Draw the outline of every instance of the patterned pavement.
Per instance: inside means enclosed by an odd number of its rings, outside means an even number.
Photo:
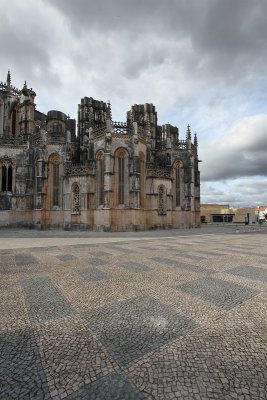
[[[221,229],[210,234],[185,234],[160,232],[156,235],[105,235],[96,242],[93,237],[68,237],[65,244],[61,233],[59,238],[54,234],[53,243],[45,237],[35,240],[14,236],[2,242],[0,253],[0,399],[134,400],[211,399],[237,399],[250,400],[267,399],[267,335],[266,300],[267,260],[266,231],[256,232],[229,231],[225,235]]]

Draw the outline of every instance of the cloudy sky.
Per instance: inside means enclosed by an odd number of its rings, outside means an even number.
[[[82,97],[87,96],[106,101],[111,100],[113,120],[125,121],[127,110],[135,103],[152,103],[157,107],[159,123],[170,123],[179,127],[181,140],[185,138],[186,126],[190,124],[192,132],[198,132],[200,166],[202,182],[202,203],[224,202],[234,206],[267,205],[267,0],[44,0],[0,0],[0,80],[6,80],[7,70],[11,70],[12,83],[20,89],[25,81],[37,92],[36,104],[39,111],[46,112],[51,109],[58,109],[76,118],[77,105]]]

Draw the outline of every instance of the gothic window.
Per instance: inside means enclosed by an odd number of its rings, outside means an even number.
[[[12,135],[15,136],[16,134],[16,128],[17,118],[17,114],[16,110],[13,110],[12,115]]]
[[[182,165],[181,161],[176,161],[173,166],[173,183],[172,187],[173,195],[173,208],[177,208],[181,207],[182,189],[182,173],[181,175],[182,170],[182,168],[181,170]]]
[[[51,205],[53,207],[59,207],[61,198],[60,197],[60,175],[62,174],[62,170],[61,159],[59,155],[55,153],[55,154],[51,155],[49,159],[49,181]]]
[[[140,153],[140,205],[142,209],[145,205],[145,159],[143,153]]]
[[[101,150],[100,152],[97,156],[97,191],[98,205],[104,205],[104,154]]]
[[[125,186],[125,178],[124,180],[125,172],[125,161],[123,156],[119,156],[118,160],[119,162],[119,204],[124,204],[125,200],[125,194],[124,196]]]
[[[57,162],[53,163],[53,206],[59,206],[59,164],[60,163]]]
[[[0,160],[1,176],[1,191],[4,192],[12,192],[13,174],[13,168],[10,160],[5,160],[2,164]]]
[[[158,214],[161,215],[166,215],[167,213],[167,202],[166,193],[166,189],[164,185],[159,185],[158,190]]]
[[[180,207],[181,205],[181,187],[180,178],[181,180],[180,173],[180,169],[178,165],[175,170],[175,190],[176,200],[175,198],[176,203],[176,207]]]
[[[128,201],[128,193],[127,189],[128,185],[128,155],[127,151],[123,149],[119,149],[116,155],[115,165],[116,165],[116,175],[117,197],[117,204],[120,205],[126,205]]]
[[[80,189],[78,184],[76,183],[75,183],[72,188],[72,213],[80,213]]]

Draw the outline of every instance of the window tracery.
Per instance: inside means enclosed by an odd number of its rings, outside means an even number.
[[[98,205],[104,205],[104,155],[103,151],[100,151],[97,156],[97,189]]]
[[[12,160],[9,159],[9,158],[5,158],[1,160],[0,160],[1,180],[0,179],[1,187],[2,188],[0,188],[2,192],[12,192],[13,184],[13,169]]]
[[[77,214],[80,213],[80,189],[78,184],[77,183],[73,185],[72,190],[72,212]]]
[[[167,213],[167,204],[166,189],[164,185],[159,185],[158,190],[158,214],[161,215],[166,215]]]

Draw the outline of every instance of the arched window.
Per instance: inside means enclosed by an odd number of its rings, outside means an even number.
[[[74,183],[72,189],[72,213],[80,213],[80,189],[78,184],[76,183]]]
[[[15,108],[12,113],[12,135],[14,136],[16,135],[16,131],[17,117],[17,112]]]
[[[145,181],[146,183],[145,174],[145,157],[143,153],[140,153],[140,204],[141,208],[145,207]]]
[[[2,191],[7,191],[7,169],[6,165],[3,165],[2,170]]]
[[[181,161],[176,161],[173,166],[173,206],[174,208],[178,208],[181,207],[182,186],[182,178],[181,174],[182,168],[181,170],[182,165]]]
[[[59,154],[55,153],[49,157],[49,181],[51,204],[52,207],[59,207],[61,199],[60,192],[61,194],[60,185],[62,170],[61,158],[60,158]]]
[[[13,170],[12,166],[9,165],[7,171],[7,178],[8,176],[7,184],[7,190],[11,192],[12,192],[12,180]]]
[[[176,203],[176,207],[180,207],[181,205],[181,181],[180,183],[181,178],[180,174],[180,170],[179,166],[176,166],[175,173],[175,187]]]
[[[97,189],[97,202],[99,206],[104,205],[104,155],[103,151],[100,151],[97,155],[97,183],[96,181]]]
[[[166,189],[164,185],[159,185],[158,190],[158,214],[161,215],[166,215],[167,211],[167,202],[166,193]]]
[[[59,164],[58,162],[54,162],[53,165],[53,206],[59,206]]]
[[[119,155],[118,159],[119,163],[119,173],[118,171],[119,177],[119,204],[121,205],[125,203],[125,160],[123,155]]]
[[[5,192],[12,192],[13,184],[13,168],[11,162],[11,160],[7,159],[3,159],[5,160],[0,160],[0,164],[1,174],[0,173],[1,178],[0,182],[1,186],[0,187],[0,191]]]
[[[127,204],[129,200],[128,181],[128,152],[124,149],[119,149],[116,154],[115,158],[116,180],[117,193],[116,198],[116,202],[119,206]]]

